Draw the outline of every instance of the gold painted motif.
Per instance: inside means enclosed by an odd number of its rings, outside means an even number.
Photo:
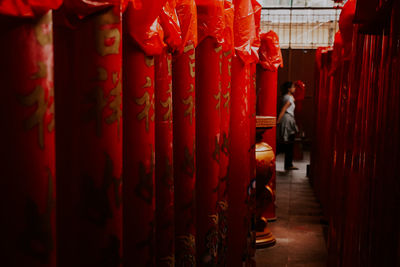
[[[41,46],[46,46],[44,45],[52,44],[53,40],[52,25],[52,14],[53,13],[49,12],[41,18],[40,19],[37,24],[34,28],[34,33],[37,40]]]
[[[220,161],[220,153],[221,151],[218,138],[219,137],[215,136],[215,140],[214,144],[215,146],[214,151],[212,155],[213,158],[219,165]]]
[[[225,132],[222,135],[221,152],[225,154],[227,156],[229,156],[229,138]]]
[[[146,133],[147,132],[149,132],[149,119],[150,119],[149,115],[150,109],[152,106],[150,95],[148,92],[145,92],[141,98],[136,98],[135,102],[139,105],[144,105],[144,107],[142,111],[137,115],[137,119],[140,120],[146,119],[145,120]]]
[[[160,102],[163,108],[167,108],[167,110],[163,116],[163,120],[166,121],[170,121],[172,118],[172,99],[170,95],[165,102],[164,102],[160,100]]]
[[[182,166],[185,173],[192,178],[194,177],[195,169],[195,144],[193,144],[193,150],[191,154],[188,147],[185,147],[184,150],[184,161]]]
[[[215,108],[216,108],[218,111],[221,105],[221,92],[218,92],[218,94],[214,95],[215,100],[217,100],[217,103]]]
[[[215,52],[218,53],[222,50],[222,46],[217,46],[219,47],[214,48]]]
[[[101,67],[98,67],[97,70],[98,75],[97,76],[97,80],[102,81],[106,81],[108,77],[108,74],[105,68]]]
[[[149,56],[145,56],[145,63],[147,67],[150,67],[154,66],[154,57]]]
[[[228,91],[227,93],[223,95],[223,98],[227,100],[225,101],[224,105],[224,109],[225,108],[229,109],[230,101],[230,92]],[[230,82],[228,85],[228,88],[230,88]]]
[[[194,107],[194,103],[193,96],[191,95],[189,95],[187,99],[184,99],[182,100],[183,104],[188,105],[188,107],[185,111],[184,114],[185,118],[187,116],[189,116],[190,124],[192,124],[193,120],[193,115],[194,115],[193,111]],[[190,84],[190,89],[187,91],[190,93],[194,92],[194,85],[192,84]]]
[[[151,204],[153,199],[154,193],[154,189],[153,180],[155,163],[153,146],[150,143],[151,154],[149,170],[147,172],[146,167],[146,165],[142,162],[139,163],[139,172],[138,174],[139,178],[139,182],[135,189],[136,195],[147,203]]]
[[[119,28],[110,28],[109,25],[116,24],[120,23],[120,18],[114,14],[114,12],[110,9],[107,13],[97,16],[96,21],[96,25],[97,27],[95,33],[95,39],[96,51],[100,54],[98,55],[104,56],[114,54],[119,54],[120,47],[121,41],[121,34]]]
[[[38,62],[37,63],[38,67],[38,71],[31,76],[31,79],[38,79],[47,77],[47,66],[45,62],[40,61]]]
[[[32,106],[36,104],[37,106],[35,111],[30,117],[25,120],[24,129],[28,130],[32,129],[34,126],[38,126],[38,141],[40,149],[44,149],[44,116],[46,112],[47,107],[47,103],[45,99],[45,92],[42,86],[38,85],[31,94],[21,98],[21,103],[26,106]]]
[[[89,101],[89,102],[93,104],[85,118],[88,121],[95,120],[96,126],[96,134],[99,138],[102,134],[102,117],[103,109],[107,104],[107,100],[104,96],[103,88],[99,86],[96,86],[90,93],[88,97]]]
[[[193,54],[192,52],[189,56],[188,54],[189,60],[189,72],[191,77],[194,78],[195,78],[195,49],[193,44],[188,44],[184,49],[184,53],[186,53],[192,50],[193,50]]]
[[[231,65],[232,61],[232,58],[229,58],[228,61],[228,74],[231,78],[231,73],[232,63]]]
[[[174,255],[172,255],[167,257],[161,258],[161,261],[167,266],[171,267],[175,267],[175,259]]]
[[[226,57],[230,55],[231,54],[231,50],[230,50],[226,52],[224,52],[224,56]]]
[[[167,57],[167,61],[168,75],[171,76],[172,76],[172,59],[171,57]]]
[[[54,88],[50,88],[49,93],[49,99],[52,98],[53,98],[53,101],[50,107],[49,108],[49,112],[52,116],[52,118],[50,122],[47,127],[49,132],[52,132],[54,130],[55,126],[55,118],[54,114],[55,110],[54,97]]]
[[[143,88],[150,88],[152,85],[152,79],[148,76],[146,76],[145,79],[146,79],[146,83],[141,87]]]
[[[111,124],[117,121],[118,125],[118,136],[120,136],[120,123],[122,116],[122,111],[121,107],[122,101],[122,86],[120,76],[119,79],[120,73],[116,72],[114,73],[113,74],[113,82],[114,86],[117,82],[117,86],[110,91],[110,96],[114,96],[114,99],[110,102],[109,107],[113,112],[110,116],[106,118],[106,122],[107,124]]]

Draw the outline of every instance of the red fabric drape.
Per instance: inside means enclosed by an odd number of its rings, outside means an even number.
[[[122,153],[122,48],[121,10],[118,4],[113,8],[94,13],[89,17],[78,19],[79,14],[87,12],[98,11],[97,6],[81,5],[76,1],[65,3],[64,8],[55,14],[55,55],[56,119],[56,127],[60,133],[57,137],[57,173],[59,180],[57,188],[58,217],[57,224],[59,236],[58,262],[59,266],[91,266],[109,262],[117,266],[121,264],[122,248],[122,201],[121,197]]]
[[[2,170],[0,206],[2,212],[0,249],[2,250],[2,263],[7,266],[56,266],[56,248],[55,205],[56,190],[55,169],[54,111],[53,54],[52,11],[48,11],[53,5],[44,2],[40,14],[29,14],[36,17],[29,20],[18,18],[10,18],[0,15],[0,29],[2,33],[0,43],[0,78],[2,82],[2,98],[3,102],[0,106],[0,121],[2,128],[0,135],[2,142],[1,148],[2,158],[0,165]],[[2,1],[0,13],[9,14],[16,10],[4,9],[10,1]],[[23,6],[29,9],[37,8],[32,3],[28,3]],[[17,16],[25,16],[27,13],[13,13]],[[18,2],[13,4],[22,4]]]

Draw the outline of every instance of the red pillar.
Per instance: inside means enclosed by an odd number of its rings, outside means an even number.
[[[195,170],[195,51],[193,43],[188,43],[184,49],[183,53],[174,55],[173,60],[173,118],[174,146],[173,150],[174,162],[175,213],[175,232],[176,260],[177,266],[193,266],[196,262],[196,247],[195,239],[196,235],[195,220],[195,197],[194,190],[196,178]]]
[[[54,99],[53,68],[52,11],[33,19],[9,18],[0,15],[0,29],[2,33],[0,39],[0,79],[2,83],[2,103],[0,107],[0,119],[1,127],[0,136],[2,141],[0,167],[2,171],[0,202],[2,215],[0,248],[2,252],[2,263],[6,266],[56,266],[55,200],[55,154],[54,131]]]
[[[59,238],[58,259],[58,266],[96,266],[108,261],[116,266],[120,266],[122,234],[121,178],[122,174],[122,71],[121,12],[119,6],[105,12],[95,13],[88,17],[75,21],[72,28],[67,28],[73,24],[63,22],[64,16],[63,11],[57,12],[57,25],[55,29],[55,58],[56,112],[57,142],[57,174],[60,180],[57,186],[58,198],[58,215],[57,222]]]
[[[196,202],[197,206],[196,221],[197,219],[196,228],[197,234],[196,243],[198,254],[198,265],[211,264],[215,265],[217,262],[218,230],[218,216],[217,212],[218,190],[218,185],[220,166],[220,126],[221,88],[222,46],[218,44],[214,38],[208,37],[203,40],[198,46],[196,50],[196,122],[196,148],[197,167],[196,178]]]
[[[172,266],[175,251],[174,246],[174,187],[173,164],[173,151],[172,96],[172,55],[165,48],[162,54],[155,59],[155,71],[156,75],[155,86],[155,153],[156,166],[155,170],[156,214],[156,266]]]

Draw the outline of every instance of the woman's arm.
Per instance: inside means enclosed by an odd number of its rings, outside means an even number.
[[[278,118],[277,123],[279,124],[288,107],[291,105],[290,101],[287,101],[283,107],[282,108]]]

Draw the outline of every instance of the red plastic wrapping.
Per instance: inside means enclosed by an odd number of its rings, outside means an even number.
[[[219,240],[220,242],[218,256],[218,262],[219,266],[226,266],[227,262],[227,235],[228,227],[227,217],[228,201],[227,190],[229,166],[230,144],[230,110],[231,102],[230,104],[231,88],[231,72],[233,51],[231,50],[223,53],[222,61],[221,82],[222,87],[221,92],[221,124],[220,147],[221,148],[220,155],[220,175],[218,187],[218,199],[219,221]]]
[[[146,55],[157,55],[161,54],[164,46],[164,33],[160,23],[160,14],[167,0],[155,0],[151,1],[142,1],[140,6],[132,3],[127,6],[124,16],[124,23],[125,27],[124,31],[133,41],[136,44],[143,50]]]
[[[236,266],[249,259],[248,250],[248,244],[250,228],[249,208],[247,204],[249,198],[248,191],[251,187],[250,180],[250,159],[249,155],[250,143],[250,124],[249,117],[250,109],[248,100],[248,96],[250,88],[250,65],[245,65],[239,57],[235,55],[232,61],[232,80],[231,103],[232,108],[231,110],[230,133],[230,162],[229,177],[228,196],[229,202],[228,215],[228,266]]]
[[[55,85],[57,89],[56,98],[56,127],[60,134],[56,137],[57,152],[58,200],[58,217],[57,224],[59,237],[58,242],[58,266],[87,266],[100,265],[107,261],[116,266],[120,265],[122,245],[122,213],[121,192],[122,160],[122,41],[121,12],[119,6],[105,12],[95,14],[76,23],[73,29],[60,24],[55,27]],[[63,17],[63,14],[56,12],[55,18]]]
[[[188,45],[192,44],[195,48],[198,42],[197,31],[197,14],[195,0],[176,0],[176,10],[178,17],[181,30],[182,38],[182,42],[180,48],[179,46],[178,52],[182,53]]]
[[[127,39],[124,43],[124,64],[123,68],[124,86],[124,130],[123,134],[124,140],[123,166],[124,178],[124,238],[123,242],[124,256],[124,265],[129,266],[155,266],[155,237],[154,229],[156,225],[154,220],[155,214],[155,190],[154,179],[155,157],[154,153],[155,145],[155,138],[154,121],[155,117],[154,106],[154,58],[146,56],[140,49],[134,46]]]
[[[164,40],[167,45],[171,51],[175,51],[181,45],[182,41],[181,31],[176,11],[175,9],[176,5],[176,0],[168,0],[165,4],[160,14],[160,23],[163,29],[164,33]]]
[[[196,0],[197,12],[198,41],[199,44],[201,41],[208,37],[214,37],[218,43],[222,43],[224,40],[224,30],[225,26],[224,7],[224,0]]]
[[[283,67],[283,61],[280,47],[279,42],[279,38],[277,34],[273,31],[269,31],[269,32],[260,34],[261,44],[259,51],[259,63],[264,70],[273,71],[277,71],[279,67]]]
[[[221,95],[222,47],[215,38],[208,37],[200,42],[196,50],[196,147],[201,148],[196,150],[196,192],[200,192],[196,196],[196,244],[199,266],[206,265],[217,265],[218,241],[218,216],[217,211],[218,193],[218,189],[220,169],[220,127],[222,95]]]
[[[233,30],[234,16],[234,8],[233,4],[229,0],[225,0],[224,3],[224,16],[225,20],[224,27],[223,35],[224,39],[223,46],[223,50],[224,52],[228,51],[232,51],[234,48],[234,34]]]
[[[0,14],[9,16],[20,17],[39,17],[44,15],[50,10],[54,10],[58,8],[62,4],[63,0],[40,0],[42,1],[36,0],[4,0],[0,2]]]
[[[256,21],[255,14],[253,9],[252,0],[235,0],[234,3],[235,10],[234,21],[234,44],[236,53],[242,60],[246,64],[258,61],[258,46],[259,42],[257,42],[258,36],[256,29]]]
[[[155,155],[156,164],[155,166],[156,214],[156,226],[155,230],[156,236],[156,266],[169,266],[173,265],[175,252],[174,247],[174,187],[173,164],[173,142],[172,119],[172,56],[165,48],[163,53],[155,58],[155,71],[156,75],[155,86]]]
[[[174,144],[173,152],[174,160],[174,177],[175,199],[175,243],[176,249],[175,257],[177,266],[194,266],[196,263],[196,250],[195,205],[195,191],[194,193],[196,179],[195,142],[195,56],[195,49],[192,41],[190,41],[183,51],[185,53],[173,56],[173,122]]]
[[[50,10],[48,13],[29,21],[12,18],[0,17],[0,31],[2,32],[0,44],[0,78],[2,82],[2,98],[0,122],[2,126],[0,133],[1,141],[1,162],[2,178],[0,184],[0,204],[2,215],[0,248],[2,252],[2,265],[7,266],[30,266],[35,267],[56,266],[55,187],[55,154],[53,60],[52,21],[52,15]]]
[[[77,16],[77,17],[81,19],[97,12],[113,6],[119,6],[121,1],[122,0],[64,0],[63,7],[64,8],[66,9],[69,14],[73,14]]]

